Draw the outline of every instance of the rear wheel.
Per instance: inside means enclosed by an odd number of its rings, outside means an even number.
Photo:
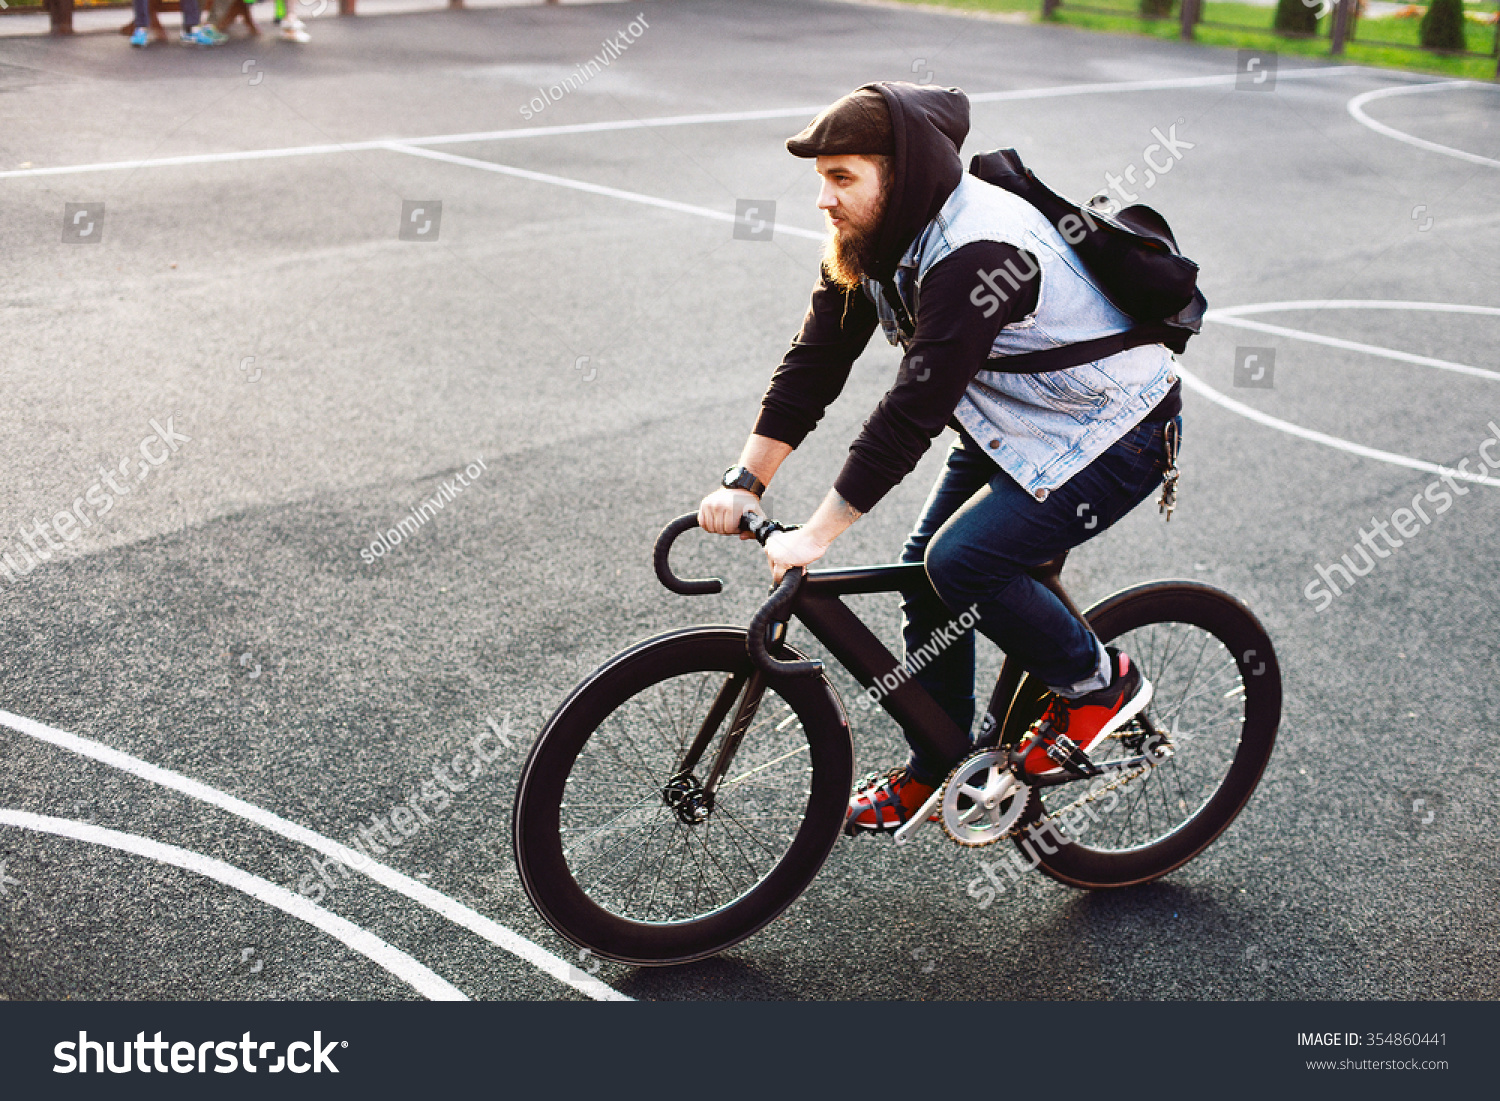
[[[559,934],[600,956],[634,964],[682,963],[720,952],[762,929],[798,897],[817,872],[840,834],[854,762],[847,720],[831,689],[821,677],[770,678],[722,781],[710,798],[703,789],[742,700],[755,684],[743,629],[697,628],[646,641],[609,661],[571,695],[548,722],[522,772],[514,814],[514,840],[521,881],[531,901]],[[683,771],[680,764],[711,714],[712,739],[694,767]]]
[[[1230,824],[1251,796],[1271,754],[1280,717],[1281,691],[1279,668],[1270,639],[1254,615],[1237,599],[1212,587],[1184,582],[1157,582],[1117,593],[1086,613],[1099,639],[1123,650],[1154,686],[1153,699],[1141,716],[1089,752],[1096,764],[1141,757],[1160,744],[1170,749],[1156,764],[1035,790],[1021,821],[1028,829],[1015,839],[1027,858],[1054,879],[1087,889],[1143,883],[1167,874],[1199,854]],[[1040,712],[1042,689],[1030,677],[1022,678],[1001,739],[1012,746]]]

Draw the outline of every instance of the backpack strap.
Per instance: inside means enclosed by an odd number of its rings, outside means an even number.
[[[882,293],[888,305],[894,313],[899,331],[902,337],[909,340],[915,335],[915,324],[900,295],[895,285],[893,277],[888,277],[880,282]]]
[[[1004,366],[999,368],[1006,373],[1043,373],[1074,367],[1106,358],[1133,347],[1156,343],[1164,344],[1180,353],[1192,332],[1184,328],[1163,324],[1147,324],[1107,336],[1032,352],[994,357],[989,362],[999,361]]]

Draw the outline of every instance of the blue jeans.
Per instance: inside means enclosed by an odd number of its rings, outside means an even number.
[[[182,0],[181,8],[182,22],[183,31],[190,31],[197,25],[200,15],[198,0]],[[134,27],[143,29],[149,26],[148,0],[133,0]]]
[[[968,434],[961,431],[900,558],[903,563],[924,562],[938,600],[927,594],[903,594],[903,640],[909,666],[925,662],[912,677],[965,733],[971,730],[975,712],[975,631],[958,628],[957,617],[973,608],[978,630],[1027,671],[1052,688],[1073,685],[1092,676],[1098,668],[1098,640],[1051,591],[1025,572],[1100,534],[1153,492],[1165,471],[1165,423],[1141,423],[1041,502],[1017,485]],[[956,761],[926,760],[915,749],[908,767],[915,780],[938,785]],[[947,634],[933,640],[933,633],[944,627]],[[1180,436],[1180,416],[1172,421]]]

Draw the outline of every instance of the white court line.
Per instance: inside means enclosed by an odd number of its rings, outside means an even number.
[[[0,171],[0,179],[130,170],[143,168],[222,163],[376,150],[396,145],[422,147],[443,144],[496,141],[665,127],[791,118],[811,119],[828,105],[621,120],[416,137],[385,139],[258,150],[186,155],[150,159]],[[1235,74],[1140,81],[1129,81],[969,94],[971,104],[1095,94],[1105,94],[1233,84]],[[1362,71],[1361,66],[1331,66],[1278,72],[1278,80]]]
[[[638,193],[514,167],[498,163],[411,146],[389,141],[380,147],[390,151],[437,160],[603,196],[736,224],[740,219],[733,214]],[[801,237],[822,242],[824,234],[778,223],[774,227],[774,234]]]
[[[1418,148],[1450,156],[1473,163],[1500,169],[1500,161],[1412,136],[1372,119],[1363,110],[1365,104],[1384,97],[1417,93],[1454,87],[1494,88],[1493,86],[1472,81],[1441,81],[1441,82],[1385,88],[1360,94],[1351,99],[1346,106],[1349,113],[1356,121],[1379,133]]]
[[[303,826],[195,780],[144,761],[103,744],[0,709],[0,724],[23,734],[60,747],[209,804],[337,860],[344,867],[363,873],[383,886],[440,915],[595,1000],[610,1001],[633,1000],[502,925],[426,885]]]
[[[1252,304],[1207,311],[1204,319],[1273,333],[1287,337],[1500,380],[1500,373],[1354,342],[1343,341],[1313,333],[1240,320],[1241,315],[1272,312],[1281,310],[1364,309],[1408,310],[1500,316],[1500,308],[1459,304],[1388,300],[1299,300]],[[1191,389],[1222,407],[1268,427],[1339,450],[1383,462],[1500,488],[1500,479],[1469,473],[1358,444],[1309,429],[1271,416],[1222,394],[1182,368],[1178,363],[1179,373]]]
[[[1010,100],[1024,100],[1101,93],[1115,93],[1219,86],[1236,84],[1241,74],[1231,73],[1204,76],[1045,87],[970,94],[970,102],[988,103]],[[1327,74],[1356,72],[1367,68],[1362,66],[1335,65],[1282,71],[1277,73],[1277,80],[1320,77]],[[815,108],[815,113],[822,111],[824,107]]]
[[[1461,313],[1500,317],[1500,308],[1457,304],[1372,300],[1305,300],[1267,303],[1210,310],[1205,313],[1204,320],[1385,358],[1493,380],[1500,381],[1500,372],[1276,325],[1242,319],[1243,315],[1288,310],[1349,309],[1385,309]]]
[[[1408,468],[1499,488],[1500,479],[1464,472],[1451,468],[1368,447],[1312,430],[1271,416],[1226,396],[1200,380],[1178,362],[1177,372],[1188,387],[1213,402],[1252,421],[1303,439],[1360,456]]]
[[[464,993],[415,959],[373,934],[279,886],[232,865],[192,851],[133,834],[125,833],[90,824],[0,807],[0,825],[6,825],[107,847],[196,873],[255,898],[323,931],[432,1000],[469,1001]]]

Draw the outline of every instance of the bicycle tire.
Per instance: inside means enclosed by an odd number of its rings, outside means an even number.
[[[758,932],[783,912],[814,879],[840,834],[853,775],[853,750],[847,715],[824,677],[768,677],[765,695],[705,823],[684,823],[668,803],[664,788],[686,746],[727,678],[751,672],[744,628],[698,627],[650,638],[615,656],[577,687],[550,718],[523,767],[512,820],[517,867],[524,890],[543,917],[562,937],[600,957],[641,966],[684,963],[717,954]],[[731,722],[724,720],[694,775],[705,774]],[[682,690],[692,690],[698,705],[687,707]],[[783,644],[780,656],[800,656]]]
[[[1147,712],[1156,728],[1173,730],[1174,755],[1138,778],[1073,810],[1071,832],[1061,811],[1085,793],[1088,781],[1034,789],[1021,821],[1029,830],[1014,839],[1026,860],[1055,880],[1085,889],[1105,889],[1145,883],[1169,874],[1201,853],[1230,825],[1251,798],[1273,750],[1281,712],[1281,678],[1273,644],[1260,622],[1242,602],[1219,589],[1193,582],[1164,581],[1145,584],[1114,594],[1086,612],[1090,624],[1104,643],[1119,643],[1156,689]],[[1022,677],[1004,722],[1001,744],[1014,745],[1041,711],[1042,688],[1031,677]],[[1123,741],[1110,741],[1090,753],[1099,762],[1129,752]],[[1052,818],[1045,845],[1031,839]],[[1199,678],[1205,655],[1211,668]],[[1184,675],[1182,663],[1191,658],[1192,666]]]

